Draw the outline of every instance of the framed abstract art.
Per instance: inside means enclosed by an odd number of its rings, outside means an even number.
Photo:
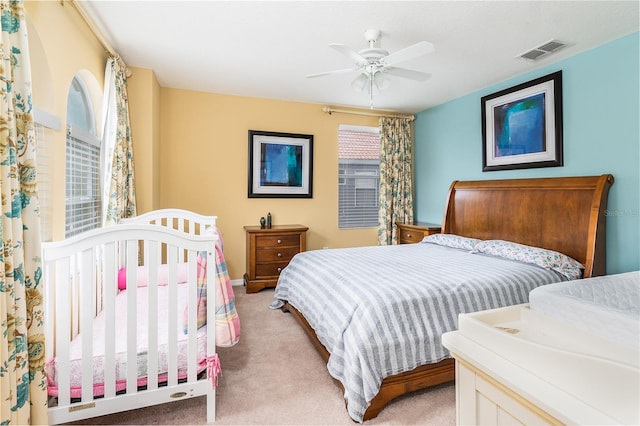
[[[313,160],[313,135],[261,131],[249,130],[248,198],[312,198]]]
[[[483,171],[488,171],[563,166],[562,88],[562,73],[559,71],[481,98],[483,153]]]

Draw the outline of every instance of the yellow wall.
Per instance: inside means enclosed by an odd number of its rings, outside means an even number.
[[[325,114],[320,105],[223,95],[163,88],[161,94],[160,204],[164,207],[183,207],[205,214],[216,214],[219,218],[219,225],[224,237],[226,257],[232,279],[241,278],[245,268],[245,240],[244,225],[258,225],[260,217],[271,211],[274,224],[301,224],[309,227],[307,242],[307,249],[330,248],[378,244],[376,229],[338,230],[338,187],[337,140],[338,124],[347,124],[377,126],[377,118],[351,115]],[[268,131],[309,134],[314,135],[313,182],[313,199],[251,199],[247,198],[248,176],[248,133],[249,129]]]
[[[275,224],[302,224],[309,227],[308,249],[371,245],[377,242],[375,229],[339,230],[337,219],[338,188],[337,175],[337,130],[339,124],[377,126],[377,118],[371,117],[323,113],[321,105],[298,103],[161,88],[152,70],[131,68],[132,73],[128,80],[128,89],[134,152],[138,214],[158,208],[177,207],[217,216],[224,236],[226,258],[232,279],[240,279],[245,271],[245,237],[243,225],[258,225],[259,218],[271,212]],[[33,62],[34,96],[36,105],[66,122],[66,100],[69,86],[75,74],[92,75],[101,91],[107,54],[72,5],[48,1],[28,1],[26,5],[33,32],[31,53],[38,56]],[[248,134],[249,129],[282,132],[310,134],[314,135],[313,199],[248,199],[247,194]],[[55,133],[54,174],[54,239],[64,238],[64,190],[65,134],[64,129]]]
[[[63,128],[53,133],[53,189],[53,239],[60,239],[64,237],[65,193],[65,158],[66,136],[65,131],[67,96],[70,85],[75,75],[81,72],[84,81],[88,83],[97,112],[96,117],[96,127],[100,128],[102,100],[97,97],[102,90],[105,64],[107,57],[104,50],[84,21],[69,3],[62,5],[57,1],[26,1],[29,37],[30,53],[32,60],[33,99],[34,105],[59,118]]]
[[[134,176],[136,184],[136,204],[138,213],[143,213],[160,208],[160,181],[158,177],[161,176],[160,163],[160,86],[153,71],[147,69],[131,68],[131,75],[127,80],[127,89],[128,93],[134,155]]]

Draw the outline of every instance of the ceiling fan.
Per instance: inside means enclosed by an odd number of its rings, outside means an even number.
[[[435,50],[433,44],[423,41],[417,43],[395,52],[391,53],[381,48],[376,46],[382,33],[375,29],[367,29],[364,35],[370,47],[357,51],[346,45],[334,43],[328,46],[346,55],[355,61],[355,67],[307,75],[306,78],[312,78],[358,71],[359,75],[352,81],[351,85],[354,90],[361,91],[368,89],[371,109],[373,106],[373,94],[390,86],[389,75],[419,81],[425,81],[430,78],[431,74],[404,68],[397,68],[396,64],[430,53]]]

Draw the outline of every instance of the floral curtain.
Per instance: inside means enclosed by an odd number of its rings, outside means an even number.
[[[133,152],[128,103],[126,67],[122,60],[117,56],[108,60],[105,75],[105,96],[106,106],[105,129],[103,133],[103,138],[105,161],[103,161],[106,170],[112,170],[106,176],[104,187],[103,207],[105,205],[104,222],[105,226],[118,223],[120,219],[136,216],[136,207],[134,177]]]
[[[47,424],[46,383],[44,372],[44,322],[40,254],[40,225],[39,221],[36,176],[36,149],[34,125],[32,110],[31,76],[24,6],[23,1],[0,1],[1,42],[0,85],[0,185],[1,199],[0,240],[2,244],[0,256],[0,424]]]
[[[409,119],[381,117],[379,122],[381,143],[380,160],[379,216],[378,241],[380,245],[396,244],[398,239],[395,223],[399,221],[405,223],[413,223],[412,172],[412,139]]]

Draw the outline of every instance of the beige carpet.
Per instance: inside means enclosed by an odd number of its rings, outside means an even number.
[[[241,340],[235,347],[218,349],[222,367],[217,394],[217,406],[216,425],[354,425],[346,410],[341,392],[330,376],[322,359],[291,315],[278,310],[268,309],[274,292],[268,289],[248,296],[243,287],[234,287],[237,307],[241,322]],[[455,425],[455,389],[452,383],[414,393],[398,398],[385,407],[377,418],[367,421],[365,425]],[[76,424],[206,424],[206,411],[204,396],[187,400],[91,419]]]

